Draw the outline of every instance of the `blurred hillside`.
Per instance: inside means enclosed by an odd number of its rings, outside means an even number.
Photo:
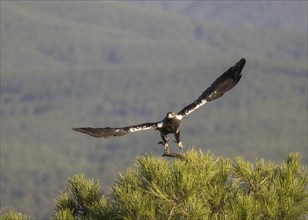
[[[156,145],[160,135],[154,131],[142,132],[115,139],[95,139],[85,135],[74,133],[70,128],[78,126],[123,126],[140,122],[161,120],[168,111],[178,111],[198,97],[219,75],[242,57],[247,59],[241,82],[231,91],[222,98],[205,106],[187,118],[181,125],[181,136],[186,149],[193,145],[204,150],[209,150],[218,155],[230,157],[240,155],[251,161],[261,157],[279,162],[291,152],[296,151],[301,152],[303,164],[307,164],[307,25],[307,2],[282,2],[278,4],[267,2],[238,4],[207,2],[175,2],[157,1],[153,2],[45,1],[1,1],[1,191],[1,206],[11,206],[15,209],[30,214],[35,218],[48,218],[57,191],[63,188],[67,177],[82,172],[94,178],[99,178],[106,192],[118,172],[131,164],[136,155],[144,153],[162,154],[161,146]],[[176,146],[170,146],[176,152]]]
[[[170,1],[159,0],[155,1],[131,1],[129,3],[149,6],[159,8],[163,10],[179,14],[197,20],[213,23],[222,23],[227,25],[236,26],[265,27],[273,29],[278,29],[304,31],[307,27],[307,22],[305,18],[307,15],[307,2],[293,1],[286,1],[282,3],[281,1],[226,1],[228,2],[220,1],[213,1],[209,2],[205,1]]]

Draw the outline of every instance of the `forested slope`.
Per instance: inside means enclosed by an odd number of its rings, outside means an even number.
[[[123,126],[140,122],[160,120],[169,111],[178,111],[199,96],[213,80],[243,56],[247,59],[241,82],[231,91],[219,100],[206,105],[183,121],[181,129],[183,142],[186,150],[192,145],[205,150],[209,149],[221,156],[242,156],[250,160],[260,157],[280,162],[290,152],[299,151],[302,155],[302,162],[307,165],[307,31],[299,29],[277,28],[259,25],[231,25],[227,23],[193,20],[180,14],[142,5],[119,2],[92,2],[88,4],[77,1],[72,4],[68,2],[19,2],[1,1],[1,196],[1,206],[10,206],[38,218],[50,216],[52,201],[58,190],[63,188],[67,177],[82,172],[94,178],[100,178],[104,187],[111,186],[118,170],[124,169],[131,164],[136,155],[146,152],[162,154],[161,146],[156,145],[160,135],[154,131],[142,132],[116,139],[96,139],[72,132],[71,128],[78,126]],[[177,150],[175,146],[171,146],[172,150]]]

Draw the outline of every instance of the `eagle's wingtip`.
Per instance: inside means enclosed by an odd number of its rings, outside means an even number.
[[[85,133],[85,129],[83,128],[72,128],[72,130],[83,133]]]
[[[241,71],[244,67],[246,63],[246,59],[245,58],[241,58],[234,66],[235,68],[239,70],[240,73]]]
[[[238,63],[241,63],[239,64],[244,65],[246,62],[246,60],[243,56],[243,59],[242,57]]]

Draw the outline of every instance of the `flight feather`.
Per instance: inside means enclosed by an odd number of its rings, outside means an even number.
[[[213,82],[195,101],[181,110],[178,114],[179,115],[183,117],[187,116],[189,114],[203,105],[208,102],[216,99],[222,96],[226,92],[231,89],[238,83],[241,78],[241,72],[246,62],[246,61],[243,57],[242,59],[238,61],[235,65],[231,67]]]
[[[129,133],[139,131],[151,129],[155,129],[159,126],[159,122],[154,122],[156,123],[146,123],[129,126],[125,127],[113,128],[109,127],[101,128],[83,127],[79,128],[73,128],[74,131],[76,131],[87,134],[94,137],[98,137],[98,138],[102,137],[106,138],[114,136],[122,136]]]

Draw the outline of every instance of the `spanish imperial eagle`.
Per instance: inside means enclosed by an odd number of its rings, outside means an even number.
[[[180,140],[180,131],[179,127],[182,119],[203,105],[208,102],[216,99],[222,96],[226,92],[234,87],[238,83],[241,78],[241,72],[246,62],[247,61],[243,58],[231,67],[211,84],[195,101],[184,108],[178,113],[172,112],[168,112],[164,119],[160,121],[149,123],[150,122],[125,127],[111,128],[112,127],[98,128],[85,127],[77,128],[73,128],[73,130],[83,133],[87,134],[94,137],[102,137],[106,138],[114,136],[122,136],[132,132],[143,131],[143,130],[154,129],[159,131],[162,139],[156,144],[162,144],[164,147],[164,156],[172,155],[169,150],[168,142],[169,138],[166,136],[169,134],[174,134],[175,142],[181,150],[183,147],[182,143]]]

